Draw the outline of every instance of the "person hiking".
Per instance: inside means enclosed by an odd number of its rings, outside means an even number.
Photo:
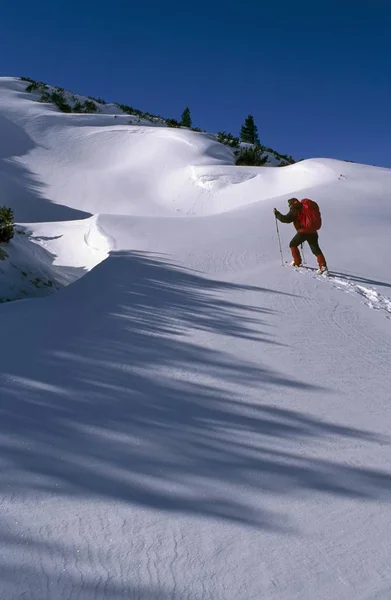
[[[283,223],[293,223],[297,233],[291,240],[290,244],[293,260],[291,266],[300,267],[302,263],[301,255],[298,247],[307,241],[313,254],[316,256],[319,268],[317,273],[322,273],[327,272],[327,264],[318,242],[318,231],[321,226],[321,217],[319,207],[316,202],[306,198],[300,201],[296,198],[291,198],[288,200],[289,212],[285,215],[281,214],[275,207],[274,212],[276,219]]]

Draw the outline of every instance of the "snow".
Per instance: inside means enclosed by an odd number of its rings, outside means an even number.
[[[248,600],[385,600],[391,597],[390,547],[391,455],[391,274],[387,265],[390,254],[391,170],[326,159],[312,159],[284,168],[234,167],[231,151],[209,135],[149,126],[113,125],[110,114],[77,115],[59,113],[24,91],[25,84],[14,78],[0,78],[0,189],[4,204],[14,207],[19,233],[3,250],[1,293],[7,300],[39,293],[47,296],[4,303],[0,308],[3,345],[0,385],[0,496],[2,516],[0,531],[0,600],[27,599]],[[281,268],[272,207],[284,208],[289,196],[313,197],[320,205],[324,224],[319,237],[332,274],[328,279],[312,271]],[[280,225],[285,261],[293,228]],[[304,251],[309,268],[316,266],[308,248]],[[36,288],[36,278],[54,283]]]

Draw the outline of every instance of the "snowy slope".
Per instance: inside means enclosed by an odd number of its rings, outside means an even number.
[[[391,273],[386,267],[390,252],[391,170],[322,159],[304,161],[286,168],[234,168],[230,151],[206,135],[157,127],[113,126],[109,115],[64,115],[32,100],[19,80],[0,78],[0,189],[24,230],[7,249],[19,261],[40,269],[59,287],[75,282],[49,297],[4,304],[0,307],[0,324],[4,341],[0,387],[1,532],[0,599],[36,599],[239,600],[385,600],[391,597],[390,557],[391,445]],[[283,209],[291,195],[308,195],[320,202],[324,224],[319,238],[334,275],[330,279],[281,267],[272,207]],[[291,226],[280,226],[286,260]],[[15,283],[8,273],[3,285]],[[316,264],[306,249],[307,263]]]

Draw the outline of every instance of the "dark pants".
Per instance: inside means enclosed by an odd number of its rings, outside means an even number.
[[[313,254],[316,256],[322,255],[323,254],[319,246],[318,239],[318,233],[297,233],[292,239],[290,243],[290,248],[296,248],[302,244],[307,241]]]

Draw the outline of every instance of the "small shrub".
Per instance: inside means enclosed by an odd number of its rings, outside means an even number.
[[[146,113],[142,113],[142,118],[149,121],[150,122],[154,123],[156,121],[156,117],[150,113],[148,112],[144,112]]]
[[[30,93],[37,92],[42,92],[48,89],[48,87],[45,83],[36,81],[31,82],[26,88],[26,92]]]
[[[23,81],[33,83],[36,81],[34,79],[27,77],[22,77],[24,76],[20,77],[20,80]]]
[[[191,127],[191,130],[195,132],[203,132],[203,130],[201,128],[197,127]]]
[[[137,114],[137,111],[130,106],[122,104],[117,103],[116,106],[121,109],[124,113],[131,115],[133,115]]]
[[[105,100],[101,98],[98,97],[88,96],[89,99],[103,105],[107,104]]]
[[[13,238],[15,231],[14,219],[13,210],[10,208],[4,206],[0,208],[0,242],[7,243]]]
[[[62,92],[58,92],[54,91],[50,96],[50,101],[58,107],[60,111],[64,112],[65,113],[70,113],[73,111],[72,110],[71,106],[67,103],[63,93]]]
[[[88,113],[96,113],[97,111],[97,107],[94,101],[90,100],[86,100],[84,103],[83,108],[84,109],[83,112]]]
[[[78,113],[83,113],[83,105],[79,102],[81,101],[76,101],[73,107],[73,112]]]
[[[31,93],[38,90],[38,86],[37,82],[32,82],[27,86],[25,91],[29,93]]]
[[[276,159],[281,161],[286,162],[289,164],[295,164],[296,161],[294,160],[292,156],[284,154],[282,154],[270,148],[265,148],[266,151],[274,155]]]
[[[180,128],[181,126],[179,122],[177,120],[173,119],[167,119],[167,121],[166,122],[168,127],[173,128]]]
[[[268,156],[264,155],[262,147],[257,146],[255,147],[249,147],[243,148],[236,153],[237,158],[235,164],[239,166],[261,166],[265,165],[268,161]]]
[[[125,104],[116,103],[115,105],[119,108],[125,113],[131,116],[137,116],[141,119],[145,119],[151,122],[157,122],[166,123],[166,119],[158,115],[153,114],[148,112],[144,112],[140,110]]]
[[[239,147],[239,138],[232,135],[231,133],[227,132],[218,132],[217,136],[217,140],[221,143],[230,147]]]
[[[39,101],[39,102],[44,103],[50,103],[51,101],[51,95],[49,92],[46,92],[42,93],[40,98]]]

